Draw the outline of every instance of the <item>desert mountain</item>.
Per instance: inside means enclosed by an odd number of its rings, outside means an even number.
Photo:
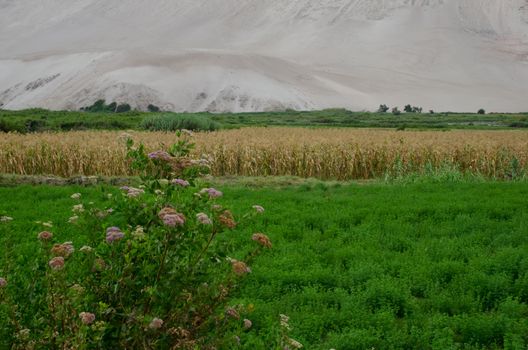
[[[103,97],[108,101],[126,102],[143,109],[149,104],[176,111],[258,111],[291,108],[304,110],[337,107],[372,110],[382,103],[401,106],[408,103],[436,110],[474,111],[481,107],[491,111],[528,111],[528,0],[0,0],[0,104],[9,109],[40,107],[55,109],[77,109]]]

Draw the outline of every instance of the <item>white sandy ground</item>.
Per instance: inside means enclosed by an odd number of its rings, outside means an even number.
[[[55,109],[77,109],[103,97],[108,101],[126,102],[142,110],[150,103],[175,111],[260,111],[290,108],[307,110],[334,107],[374,110],[381,103],[401,106],[408,103],[439,111],[474,111],[482,107],[489,111],[528,111],[528,0],[0,0],[0,104],[9,109],[40,107]]]

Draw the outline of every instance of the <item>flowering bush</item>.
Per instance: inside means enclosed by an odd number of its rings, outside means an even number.
[[[79,349],[100,348],[159,348],[163,349],[230,348],[237,345],[237,333],[251,330],[252,324],[246,307],[239,305],[232,307],[228,305],[229,295],[243,277],[250,272],[249,260],[272,245],[268,237],[261,233],[253,234],[254,250],[248,251],[245,259],[230,258],[232,246],[215,238],[265,210],[257,205],[238,221],[229,209],[216,202],[224,194],[213,188],[199,188],[197,178],[208,172],[207,159],[195,160],[189,156],[192,146],[187,134],[178,134],[180,140],[168,149],[147,153],[142,143],[136,147],[131,139],[126,141],[131,167],[142,172],[141,183],[138,187],[123,187],[121,195],[110,197],[111,208],[97,208],[89,203],[81,203],[81,194],[72,194],[74,216],[67,220],[73,225],[80,225],[87,230],[88,243],[77,250],[73,242],[55,243],[52,230],[40,232],[35,239],[41,240],[42,254],[35,257],[35,281],[31,286],[34,299],[21,301],[25,304],[17,306],[15,290],[8,276],[0,278],[0,302],[9,315],[9,323],[0,327],[9,327],[13,336],[10,341],[14,349],[47,348]],[[20,310],[27,302],[37,313],[31,320],[21,316]]]

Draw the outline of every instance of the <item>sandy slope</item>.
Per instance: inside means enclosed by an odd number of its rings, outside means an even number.
[[[93,103],[98,98],[129,103],[142,109],[152,103],[171,110],[249,111],[291,108],[302,109],[341,107],[356,109],[374,109],[381,103],[402,105],[408,103],[420,105],[427,109],[473,111],[481,107],[497,111],[528,111],[528,0],[0,0],[0,104],[13,109],[34,106],[53,108],[76,108]]]

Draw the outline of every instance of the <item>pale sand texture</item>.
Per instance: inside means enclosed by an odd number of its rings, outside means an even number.
[[[251,111],[339,107],[374,110],[381,103],[401,106],[408,103],[436,110],[474,111],[482,107],[489,111],[528,111],[528,0],[0,0],[0,102],[4,108],[17,109],[37,106],[55,109],[77,109],[103,97],[108,101],[126,102],[143,110],[150,103],[174,111]]]

